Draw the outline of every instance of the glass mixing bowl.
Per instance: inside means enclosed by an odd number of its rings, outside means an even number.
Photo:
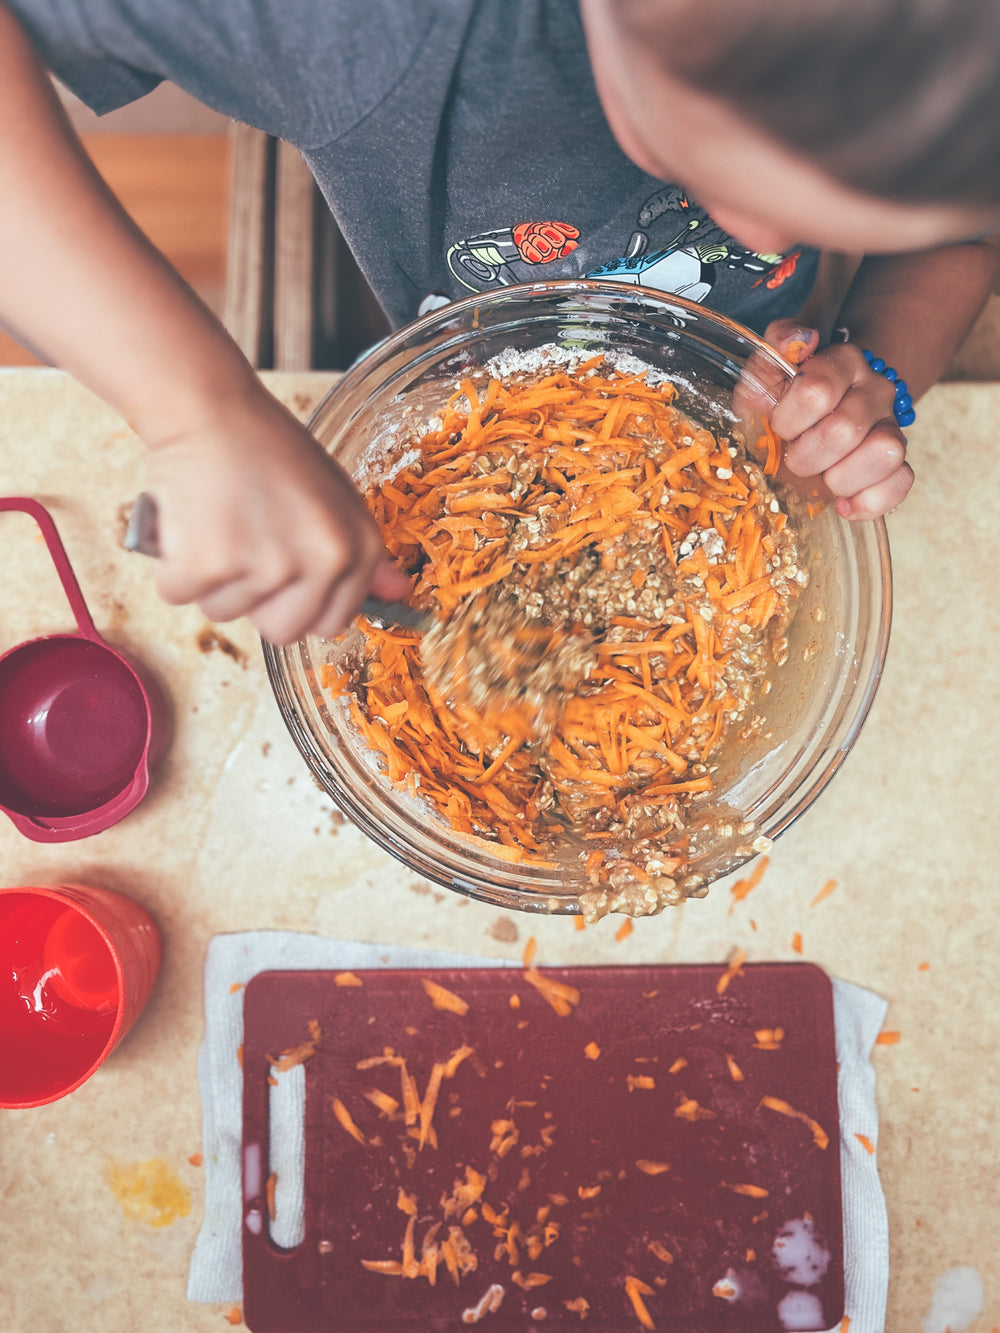
[[[604,351],[631,355],[668,377],[678,390],[678,405],[708,428],[731,434],[753,412],[768,411],[797,372],[755,334],[690,302],[627,285],[587,281],[560,281],[511,287],[452,303],[393,334],[346,373],[314,413],[309,429],[363,489],[384,474],[395,445],[423,429],[463,378],[509,348],[521,353],[551,345],[584,355]],[[788,656],[759,705],[765,724],[750,743],[734,738],[713,756],[715,789],[701,798],[698,813],[719,829],[696,867],[706,886],[761,851],[807,809],[837,772],[857,738],[876,691],[887,647],[891,612],[891,570],[884,522],[848,523],[828,504],[803,523],[799,557],[810,576],[787,634]],[[320,667],[338,663],[360,641],[357,627],[337,643],[310,637],[286,647],[263,646],[268,674],[285,723],[317,780],[355,824],[415,872],[446,887],[507,908],[545,912],[578,913],[582,872],[514,864],[453,831],[429,805],[395,789],[349,718],[346,704],[321,688]],[[779,471],[776,491],[802,487]]]

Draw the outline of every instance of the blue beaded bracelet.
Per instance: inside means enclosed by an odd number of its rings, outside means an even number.
[[[863,348],[863,355],[869,367],[895,385],[895,395],[893,405],[894,414],[897,425],[902,428],[913,424],[916,416],[906,382],[898,376],[898,372],[881,358],[877,357],[869,350]]]

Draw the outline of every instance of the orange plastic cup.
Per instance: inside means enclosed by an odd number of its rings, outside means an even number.
[[[161,940],[157,925],[142,906],[122,894],[92,886],[62,885],[54,886],[0,887],[0,1108],[25,1108],[47,1104],[74,1091],[101,1066],[136,1021],[152,990],[161,962]]]

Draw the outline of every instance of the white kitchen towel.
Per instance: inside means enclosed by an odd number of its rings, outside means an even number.
[[[262,970],[510,966],[508,961],[409,948],[328,939],[308,934],[266,931],[216,936],[210,943],[205,966],[206,1031],[198,1059],[203,1112],[203,1154],[205,1166],[205,1215],[189,1268],[188,1299],[206,1302],[238,1302],[242,1297],[241,1229],[242,1225],[241,1143],[242,1137],[242,1073],[236,1054],[243,1041],[242,987]],[[888,1282],[888,1223],[876,1162],[857,1135],[877,1145],[878,1129],[874,1072],[869,1057],[887,1010],[886,1000],[859,986],[833,979],[844,1212],[846,1305],[851,1333],[883,1333]],[[299,1066],[280,1074],[272,1091],[271,1115],[279,1129],[269,1144],[270,1162],[283,1195],[276,1198],[276,1215],[287,1229],[274,1240],[289,1247],[301,1241],[305,1069]]]

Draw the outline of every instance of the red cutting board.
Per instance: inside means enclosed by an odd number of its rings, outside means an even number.
[[[796,1328],[831,1329],[843,1316],[843,1234],[832,985],[824,973],[809,964],[748,964],[720,991],[721,965],[544,968],[543,976],[574,986],[581,997],[568,1016],[559,1016],[520,969],[374,970],[357,973],[362,985],[337,985],[332,972],[271,972],[253,978],[245,991],[244,1096],[244,1317],[254,1333],[449,1333],[477,1321],[468,1317],[492,1286],[503,1289],[499,1308],[478,1320],[490,1331],[586,1329],[586,1333],[632,1333],[643,1326],[680,1333],[775,1333],[784,1326],[777,1305],[790,1295],[822,1314]],[[306,1071],[305,1241],[294,1251],[280,1251],[269,1239],[266,1191],[269,1057],[308,1040],[310,1019],[323,1029]],[[401,1189],[413,1200],[416,1264],[429,1231],[434,1246],[457,1225],[478,1266],[453,1282],[440,1249],[434,1282],[365,1269],[362,1261],[402,1263],[408,1214],[397,1207]],[[386,1053],[403,1058],[423,1100],[434,1067],[465,1046],[473,1049],[442,1082],[430,1125],[438,1139],[419,1148],[419,1125],[405,1124],[400,1064],[358,1065]],[[465,1016],[433,1007],[423,983],[432,979],[469,1004]],[[485,1180],[479,1199],[458,1203],[455,1186],[469,1167]],[[375,1090],[402,1103],[389,1119],[364,1095]],[[366,1142],[357,1142],[333,1113],[336,1098]],[[639,1281],[639,1313],[628,1294],[626,1278]],[[777,1042],[757,1034],[784,1030]],[[247,1173],[248,1156],[263,1166]]]

